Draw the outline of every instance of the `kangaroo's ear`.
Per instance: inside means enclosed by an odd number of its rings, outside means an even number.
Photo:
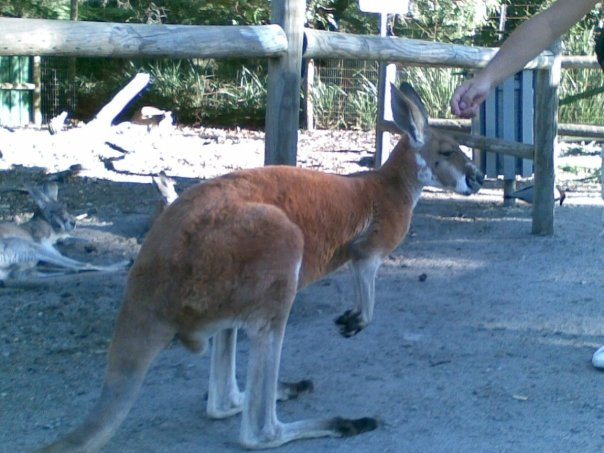
[[[52,204],[53,200],[46,191],[43,187],[29,186],[29,185],[24,187],[31,197],[40,208],[40,209],[44,209],[48,205]]]
[[[55,202],[58,201],[58,185],[56,182],[50,181],[46,181],[42,186],[42,190],[50,200]]]
[[[428,116],[425,108],[420,98],[410,84],[403,82],[399,90],[391,83],[391,105],[394,122],[400,131],[406,133],[410,137],[412,146],[417,147],[423,146],[428,127]]]

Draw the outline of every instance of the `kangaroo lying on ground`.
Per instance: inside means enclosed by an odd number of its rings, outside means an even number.
[[[0,282],[9,279],[17,281],[25,281],[26,277],[38,278],[61,275],[71,272],[90,271],[115,271],[125,268],[130,262],[126,261],[107,266],[99,266],[74,260],[61,254],[54,246],[60,240],[66,238],[75,227],[75,219],[68,213],[63,204],[58,201],[58,187],[56,183],[48,182],[39,187],[30,187],[26,189],[35,202],[37,206],[31,219],[24,223],[0,223]],[[60,268],[60,271],[52,273],[36,271],[36,265],[40,262],[44,262],[50,265]]]
[[[132,406],[151,361],[176,334],[191,351],[205,351],[209,338],[213,336],[207,412],[211,418],[223,418],[242,412],[240,443],[247,448],[275,447],[296,439],[352,435],[377,428],[376,419],[317,418],[282,424],[276,414],[276,399],[287,399],[309,389],[310,383],[285,384],[278,381],[280,357],[286,322],[297,291],[351,260],[354,272],[356,307],[336,319],[343,336],[355,335],[371,321],[374,304],[374,281],[379,265],[408,232],[413,209],[424,185],[437,185],[468,196],[480,189],[484,177],[447,134],[430,128],[422,101],[407,83],[398,90],[392,86],[393,116],[403,136],[386,162],[379,170],[342,176],[298,168],[274,166],[240,171],[201,183],[185,191],[161,215],[153,225],[130,272],[108,357],[108,364],[100,398],[80,427],[41,451],[50,452],[90,452],[99,450],[119,427]],[[235,370],[236,330],[244,328],[251,343],[245,392],[239,391]]]

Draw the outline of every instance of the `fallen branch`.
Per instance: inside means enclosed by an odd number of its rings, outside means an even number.
[[[110,127],[113,121],[124,109],[132,100],[136,96],[147,86],[150,80],[150,75],[146,73],[138,73],[124,88],[117,93],[111,101],[102,108],[93,120],[87,123],[87,127]]]

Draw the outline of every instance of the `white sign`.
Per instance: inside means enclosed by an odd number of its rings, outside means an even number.
[[[409,0],[359,0],[359,6],[361,11],[370,13],[393,14],[405,15],[409,13]]]

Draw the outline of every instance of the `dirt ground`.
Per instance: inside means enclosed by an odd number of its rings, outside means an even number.
[[[348,417],[378,416],[382,425],[375,431],[351,438],[300,441],[280,448],[284,452],[502,452],[603,451],[604,374],[590,366],[591,353],[604,342],[603,213],[599,184],[568,184],[567,200],[555,213],[555,234],[551,237],[531,236],[531,206],[524,204],[503,208],[500,191],[488,188],[467,199],[427,188],[416,209],[410,234],[386,261],[378,274],[374,323],[350,340],[340,336],[332,320],[351,306],[351,277],[344,268],[298,294],[288,323],[281,367],[283,380],[314,379],[315,392],[278,405],[279,417],[285,421],[330,414]],[[181,190],[199,177],[210,177],[239,167],[262,165],[262,135],[245,131],[182,131],[178,134],[140,131],[136,135],[127,127],[109,141],[123,148],[94,148],[84,140],[49,136],[46,132],[0,130],[0,179],[4,188],[40,179],[39,166],[52,173],[82,162],[84,171],[63,184],[60,195],[79,222],[75,237],[86,238],[61,245],[61,250],[71,257],[102,264],[135,257],[157,199],[146,174],[164,169],[177,178]],[[105,364],[105,356],[127,274],[77,274],[47,284],[0,287],[0,452],[22,452],[44,444],[76,426],[96,401]],[[156,359],[133,410],[104,452],[238,452],[239,416],[216,422],[205,417],[205,398],[208,376],[208,356],[194,356],[176,342]],[[300,137],[300,165],[340,172],[356,171],[370,165],[372,137],[357,133],[318,132]],[[25,195],[0,192],[0,214],[4,220],[23,219],[33,206]],[[239,352],[240,380],[244,379],[248,343],[242,335]],[[187,133],[193,149],[183,146]]]

